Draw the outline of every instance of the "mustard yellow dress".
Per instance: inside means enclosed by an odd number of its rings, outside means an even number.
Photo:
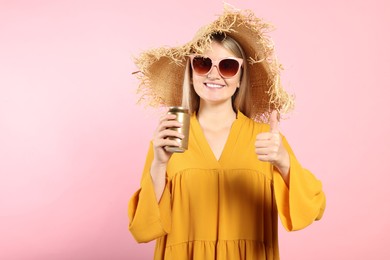
[[[325,207],[325,196],[322,190],[322,183],[299,164],[284,136],[283,143],[290,155],[290,183],[288,188],[277,170],[269,163],[258,161],[254,146],[256,135],[261,132],[269,131],[269,125],[257,123],[239,112],[237,118],[233,124],[223,151],[219,160],[216,159],[204,135],[195,115],[191,117],[190,125],[189,149],[181,154],[173,154],[167,166],[167,184],[160,201],[156,200],[151,177],[149,173],[154,151],[150,145],[145,165],[140,188],[132,197],[129,204],[130,231],[138,242],[146,242],[157,239],[154,259],[182,260],[191,259],[198,260],[219,259],[223,260],[258,259],[279,259],[278,240],[278,213],[284,227],[289,231],[302,229],[322,217]]]

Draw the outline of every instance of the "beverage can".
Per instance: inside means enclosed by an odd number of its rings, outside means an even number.
[[[167,137],[171,140],[176,140],[180,145],[179,147],[175,146],[167,146],[166,145],[165,150],[169,152],[174,152],[181,153],[188,149],[189,130],[190,120],[189,110],[185,108],[178,106],[171,106],[173,107],[169,107],[168,114],[174,114],[176,115],[176,119],[174,119],[183,124],[182,125],[181,127],[176,127],[170,128],[170,129],[178,132],[183,134],[185,138],[181,139],[176,137]]]

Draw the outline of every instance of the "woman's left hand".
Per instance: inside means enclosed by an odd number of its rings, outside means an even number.
[[[290,165],[289,155],[287,151],[283,145],[281,136],[279,132],[278,121],[278,116],[277,111],[273,110],[271,114],[269,120],[270,128],[270,132],[264,132],[260,133],[256,136],[255,147],[255,151],[259,160],[265,162],[269,162],[276,166],[284,178],[289,173]]]

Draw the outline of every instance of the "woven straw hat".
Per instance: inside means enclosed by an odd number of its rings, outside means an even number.
[[[149,50],[143,53],[134,61],[140,71],[135,72],[140,81],[138,92],[141,96],[140,101],[144,101],[151,106],[180,106],[182,102],[183,80],[188,55],[194,53],[202,53],[210,46],[212,34],[219,33],[225,34],[231,37],[239,43],[246,54],[249,70],[251,102],[251,112],[249,116],[253,119],[260,122],[267,122],[271,110],[275,109],[281,113],[287,113],[293,108],[294,102],[292,97],[282,87],[280,83],[280,71],[282,67],[278,62],[274,53],[274,45],[267,33],[272,29],[271,25],[256,17],[251,10],[241,10],[225,5],[224,13],[211,23],[201,28],[191,41],[179,47],[165,47]]]

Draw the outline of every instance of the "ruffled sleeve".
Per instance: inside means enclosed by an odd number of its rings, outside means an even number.
[[[286,230],[290,231],[302,229],[311,224],[315,220],[320,220],[325,210],[326,200],[325,195],[323,191],[321,182],[309,171],[301,166],[294,154],[286,139],[283,136],[283,144],[287,150],[290,156],[290,173],[289,188],[285,183],[282,177],[275,167],[273,173],[275,197],[280,218],[282,223]]]
[[[150,167],[154,157],[152,144],[150,144],[141,181],[141,187],[130,199],[128,210],[129,222],[129,229],[136,241],[140,243],[143,242],[148,242],[169,233],[171,228],[171,197],[169,185],[166,185],[159,203],[158,201],[157,201],[150,173]]]

